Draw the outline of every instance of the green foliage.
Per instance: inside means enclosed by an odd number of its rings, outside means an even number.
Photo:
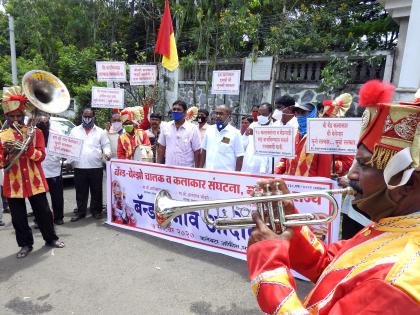
[[[361,51],[392,48],[396,44],[398,26],[376,1],[368,0],[291,0],[179,0],[179,4],[170,1],[179,55],[183,66],[194,69],[197,76],[198,60],[207,60],[206,79],[210,80],[210,73],[215,68],[216,60],[222,58],[267,55],[284,55],[308,53],[347,51],[356,43]],[[90,87],[95,84],[95,60],[120,60],[129,63],[157,63],[161,58],[153,53],[164,5],[164,0],[133,1],[121,0],[79,0],[75,1],[25,0],[3,0],[7,13],[14,15],[18,71],[20,78],[27,70],[40,69],[53,72],[66,84],[72,96],[76,97],[82,106],[90,104]],[[324,69],[323,87],[327,89],[339,89],[345,82],[345,74],[349,66],[349,60],[332,59],[331,64]],[[8,36],[6,31],[0,34],[0,87],[11,84]],[[4,31],[9,27],[6,14],[0,13],[0,26]],[[127,92],[133,95],[133,102],[139,102],[139,91],[131,89]],[[336,82],[332,82],[332,75],[338,75]]]
[[[319,90],[331,95],[341,91],[351,80],[351,69],[356,63],[350,60],[350,56],[331,56],[328,63],[321,72],[321,82]]]

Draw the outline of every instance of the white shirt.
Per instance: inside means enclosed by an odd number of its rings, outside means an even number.
[[[278,121],[274,122],[273,126],[289,126],[293,127],[297,130],[299,125],[298,124],[297,118],[295,117],[294,117],[291,119],[284,125],[281,120],[276,120]]]
[[[212,170],[220,170],[235,171],[237,158],[244,155],[244,151],[240,131],[231,125],[229,123],[223,130],[219,132],[215,124],[208,127],[203,140],[202,147],[206,152],[205,168]]]
[[[70,133],[70,136],[83,140],[83,144],[82,151],[79,161],[73,161],[69,160],[72,164],[74,168],[90,169],[91,168],[102,168],[102,154],[106,155],[111,156],[111,148],[109,139],[106,132],[102,129],[95,125],[94,126],[89,133],[86,133],[85,129],[80,125],[73,128]]]
[[[165,146],[165,164],[170,165],[193,167],[195,166],[194,153],[195,152],[200,149],[201,142],[198,127],[190,122],[186,121],[178,128],[176,126],[174,121],[161,125],[161,130],[158,141],[159,145]]]
[[[61,157],[55,155],[50,153],[46,152],[46,156],[44,160],[41,163],[42,169],[43,167],[44,174],[46,178],[51,178],[60,176],[61,172]]]
[[[255,156],[254,135],[249,135],[248,138],[248,146],[246,147],[244,159],[242,168],[241,172],[246,172],[254,174],[267,174],[272,173],[272,157],[266,156]],[[262,126],[255,122],[251,123],[250,127],[248,128],[253,129],[256,127],[263,127],[274,126],[275,122],[274,124],[272,120],[268,123],[270,124]]]

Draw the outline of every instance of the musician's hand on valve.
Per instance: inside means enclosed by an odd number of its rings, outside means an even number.
[[[293,235],[293,229],[287,229],[281,234],[277,234],[268,227],[261,219],[258,212],[254,212],[252,215],[253,220],[256,224],[256,226],[253,230],[248,242],[248,247],[257,242],[267,240],[285,240],[289,241]]]

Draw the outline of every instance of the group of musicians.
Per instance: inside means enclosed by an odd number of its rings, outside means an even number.
[[[349,184],[356,193],[353,203],[357,209],[369,216],[373,223],[363,229],[350,239],[327,245],[318,239],[306,226],[290,228],[280,234],[276,234],[265,225],[257,213],[252,214],[257,226],[250,236],[247,255],[249,272],[253,291],[262,310],[269,314],[396,314],[403,313],[408,314],[420,314],[420,246],[420,98],[412,103],[392,104],[392,86],[378,81],[370,81],[360,89],[359,105],[366,107],[362,119],[362,127],[356,158],[348,173]],[[45,156],[45,144],[42,132],[36,128],[32,131],[24,124],[24,109],[28,101],[19,88],[8,89],[1,102],[10,127],[0,132],[0,167],[7,167],[4,173],[3,193],[8,200],[18,244],[21,248],[16,257],[23,258],[32,250],[33,238],[26,214],[25,198],[28,198],[46,245],[58,248],[65,247],[54,231],[53,218],[46,197],[48,189],[41,163]],[[113,113],[120,116],[113,127],[117,136],[117,157],[122,158],[132,158],[137,147],[151,145],[147,134],[140,125],[149,114],[139,108]],[[305,300],[301,301],[296,292],[296,285],[291,272],[292,268],[317,284]],[[31,131],[30,141],[16,161],[8,165],[24,140]],[[327,106],[326,116],[340,115],[341,106]],[[292,202],[285,202],[286,213],[297,213]],[[276,179],[282,191],[288,193],[287,187],[282,180]],[[150,156],[150,152],[141,152],[142,157]],[[342,167],[338,163],[335,168]]]

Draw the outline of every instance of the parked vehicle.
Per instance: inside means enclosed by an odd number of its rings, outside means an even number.
[[[59,117],[51,117],[50,120],[50,130],[57,133],[64,135],[69,135],[71,131],[75,126],[72,122],[67,119]],[[62,170],[62,176],[64,179],[69,178],[73,178],[74,176],[74,172],[72,168],[69,169],[65,166],[68,164],[66,160],[62,158],[61,162]]]

